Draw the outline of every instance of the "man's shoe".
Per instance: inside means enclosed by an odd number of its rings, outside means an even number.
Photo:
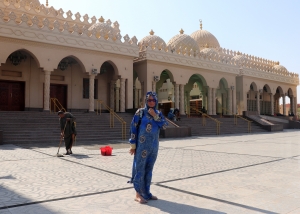
[[[72,154],[73,154],[73,153],[71,149],[69,153]]]
[[[66,151],[68,152],[64,153],[64,155],[70,155],[71,154],[70,151]]]

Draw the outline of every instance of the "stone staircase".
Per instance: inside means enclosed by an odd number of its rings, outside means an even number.
[[[203,121],[201,117],[189,117],[191,118],[182,117],[181,120],[176,122],[179,126],[187,126],[191,127],[192,135],[193,136],[214,135],[216,135],[216,131],[217,129],[216,124],[213,120],[206,118],[206,126],[202,125]],[[239,118],[237,120],[237,125],[234,124],[234,118],[232,117],[225,117],[219,118],[214,118],[221,122],[220,129],[220,135],[228,134],[247,133],[248,133],[248,122],[243,120]],[[251,125],[251,132],[254,133],[261,132],[265,132],[267,131],[256,124],[252,122]]]
[[[3,132],[3,142],[6,144],[40,144],[52,146],[58,146],[60,139],[60,130],[58,116],[55,114],[50,114],[46,112],[32,112],[28,111],[16,112],[2,112],[0,114],[0,128]],[[105,142],[109,143],[122,141],[121,124],[117,119],[115,119],[114,128],[109,127],[110,116],[109,113],[102,113],[100,116],[95,113],[74,112],[73,114],[76,118],[77,122],[77,131],[78,133],[76,141],[77,144],[97,144]],[[192,136],[212,135],[216,135],[216,123],[208,118],[206,121],[206,126],[202,126],[202,118],[183,118],[175,123],[180,126],[190,126],[192,131]],[[248,129],[248,125],[246,121],[238,119],[238,126],[234,125],[233,118],[215,118],[222,122],[220,132],[221,135],[226,134],[247,133]],[[134,113],[119,113],[119,116],[123,118],[126,122],[126,142],[129,137],[129,127]],[[252,124],[252,132],[266,132],[266,131],[253,123]]]
[[[59,117],[55,114],[51,114],[44,112],[34,112],[25,111],[21,112],[0,112],[0,128],[3,132],[3,142],[6,144],[41,144],[58,145],[60,138]],[[116,118],[114,124],[114,128],[109,127],[110,116],[109,113],[103,113],[100,115],[96,115],[96,113],[88,113],[76,112],[72,114],[76,117],[77,125],[77,133],[76,143],[81,144],[95,144],[105,141],[122,141],[121,123]],[[126,139],[128,139],[128,134],[129,126],[133,114],[126,114],[123,119],[127,122],[126,133]]]

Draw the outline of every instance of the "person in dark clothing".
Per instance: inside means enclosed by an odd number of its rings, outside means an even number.
[[[66,152],[65,155],[68,155],[73,154],[72,151],[72,147],[75,140],[75,138],[77,134],[75,125],[76,121],[76,119],[71,113],[67,112],[59,111],[58,113],[60,124],[61,133],[61,137],[64,137],[65,144],[66,148]]]
[[[180,114],[179,109],[175,108],[173,112],[173,113],[175,116],[175,121],[180,121]]]

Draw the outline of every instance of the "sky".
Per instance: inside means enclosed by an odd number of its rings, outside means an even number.
[[[83,17],[86,13],[91,17],[95,16],[98,20],[102,15],[105,20],[109,19],[113,22],[118,21],[122,36],[127,34],[131,37],[135,36],[139,40],[148,35],[151,29],[167,43],[172,37],[178,34],[181,28],[189,35],[200,29],[199,24],[201,18],[203,25],[203,29],[208,31],[214,35],[218,40],[221,47],[274,61],[279,61],[281,65],[285,66],[289,72],[300,73],[300,67],[298,62],[300,61],[300,0],[253,0],[249,1],[241,0],[153,0],[149,1],[143,0],[49,0],[49,6],[53,6],[56,10],[61,8],[66,12],[71,10],[73,14],[80,13]],[[300,85],[297,88],[297,100],[300,104]],[[40,0],[40,4],[45,4],[47,0]]]

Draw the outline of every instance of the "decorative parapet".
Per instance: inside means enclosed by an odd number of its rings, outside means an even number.
[[[134,60],[135,62],[144,60],[149,59],[156,61],[166,62],[170,63],[199,68],[216,70],[231,73],[235,73],[238,75],[240,74],[239,70],[241,69],[245,70],[244,75],[254,76],[256,77],[290,83],[294,84],[299,85],[299,75],[293,72],[289,72],[283,67],[277,66],[278,62],[273,61],[245,54],[227,49],[221,48],[216,49],[206,48],[195,54],[191,54],[187,51],[186,54],[179,53],[172,51],[169,46],[164,49],[156,49],[155,46],[148,46],[148,47],[139,52],[139,57]]]
[[[38,42],[63,45],[79,48],[94,50],[132,56],[136,57],[138,54],[137,38],[135,36],[131,38],[126,34],[123,38],[125,40],[121,42],[122,36],[119,29],[119,23],[117,22],[112,23],[109,19],[105,22],[102,16],[99,20],[99,22],[102,17],[104,25],[109,27],[103,28],[91,28],[92,25],[98,25],[96,17],[89,18],[87,14],[82,17],[79,13],[76,13],[73,20],[73,13],[69,10],[66,14],[62,9],[57,10],[52,7],[47,7],[42,4],[32,2],[27,0],[0,0],[0,36],[12,38],[24,39]]]

